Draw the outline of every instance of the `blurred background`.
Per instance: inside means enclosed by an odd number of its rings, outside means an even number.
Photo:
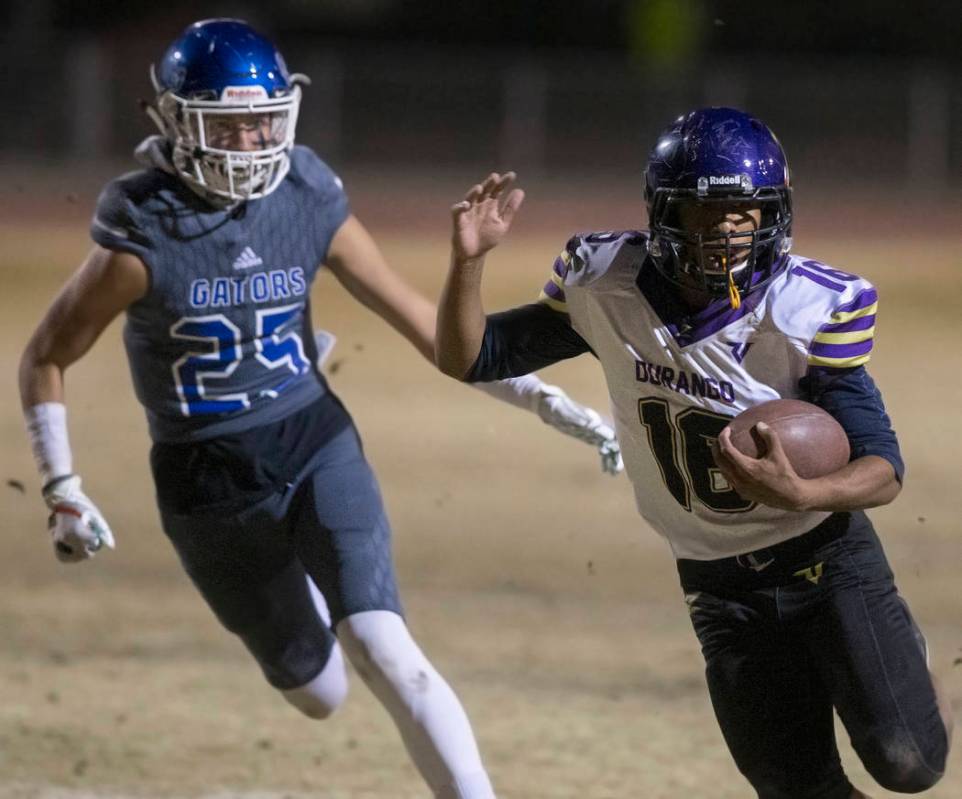
[[[0,9],[1,85],[7,98],[0,130],[0,158],[13,163],[42,159],[75,164],[127,156],[138,135],[150,129],[136,102],[151,92],[146,70],[183,27],[198,17],[229,16],[246,19],[276,38],[291,68],[314,79],[302,108],[298,137],[338,167],[483,170],[506,164],[533,179],[542,175],[638,177],[654,135],[681,111],[703,104],[730,104],[752,111],[781,136],[799,181],[936,193],[956,192],[962,167],[962,4],[928,0],[907,4],[893,0],[816,0],[804,3],[775,3],[762,0],[457,0],[286,0],[210,3],[127,0],[8,0]]]

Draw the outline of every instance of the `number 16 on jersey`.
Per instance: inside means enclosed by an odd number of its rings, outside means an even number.
[[[727,483],[715,463],[711,450],[711,444],[730,421],[731,417],[697,408],[684,409],[672,420],[668,402],[663,399],[650,397],[638,400],[639,418],[646,431],[651,449],[667,488],[678,503],[688,511],[692,511],[692,495],[709,509],[722,513],[739,513],[751,510],[756,504],[739,496]]]

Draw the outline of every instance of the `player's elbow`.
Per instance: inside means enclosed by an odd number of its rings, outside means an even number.
[[[878,498],[878,506],[889,504],[895,500],[902,490],[902,482],[895,476],[893,471],[893,476],[880,490]]]
[[[460,381],[465,381],[474,364],[474,360],[465,354],[437,344],[435,348],[435,364],[441,372]]]
[[[841,480],[842,486],[848,486],[849,498],[845,508],[832,508],[836,510],[864,510],[884,506],[894,501],[901,491],[902,485],[900,472],[889,459],[880,455],[871,454],[858,458],[843,470],[851,481]]]
[[[879,485],[874,495],[872,506],[876,507],[886,505],[894,501],[900,493],[902,488],[902,480],[900,472],[896,469],[895,465],[887,459],[880,456],[873,456],[873,465],[878,468],[879,480]]]
[[[884,506],[889,504],[894,501],[900,492],[902,486],[898,479],[893,475],[890,480],[885,481],[869,491],[861,493],[861,498],[855,501],[852,505],[853,509],[865,510]]]
[[[439,360],[437,363],[438,367],[442,373],[461,382],[468,382],[468,375],[472,369],[470,365],[465,366],[463,362],[457,362],[443,361]]]

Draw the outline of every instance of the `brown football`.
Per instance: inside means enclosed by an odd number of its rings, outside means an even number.
[[[801,400],[777,399],[760,404],[742,412],[729,423],[732,443],[742,453],[756,459],[765,453],[764,441],[754,429],[757,423],[765,422],[777,433],[787,456],[797,474],[802,478],[809,479],[833,473],[849,462],[850,446],[844,430],[834,418],[818,406]]]

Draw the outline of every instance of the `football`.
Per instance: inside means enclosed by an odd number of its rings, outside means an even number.
[[[747,409],[733,419],[728,426],[731,430],[731,441],[740,452],[756,459],[765,453],[764,441],[754,428],[757,423],[765,421],[777,434],[787,456],[799,477],[810,479],[832,473],[848,463],[850,456],[850,446],[844,430],[834,418],[818,406],[801,400],[777,399]]]

